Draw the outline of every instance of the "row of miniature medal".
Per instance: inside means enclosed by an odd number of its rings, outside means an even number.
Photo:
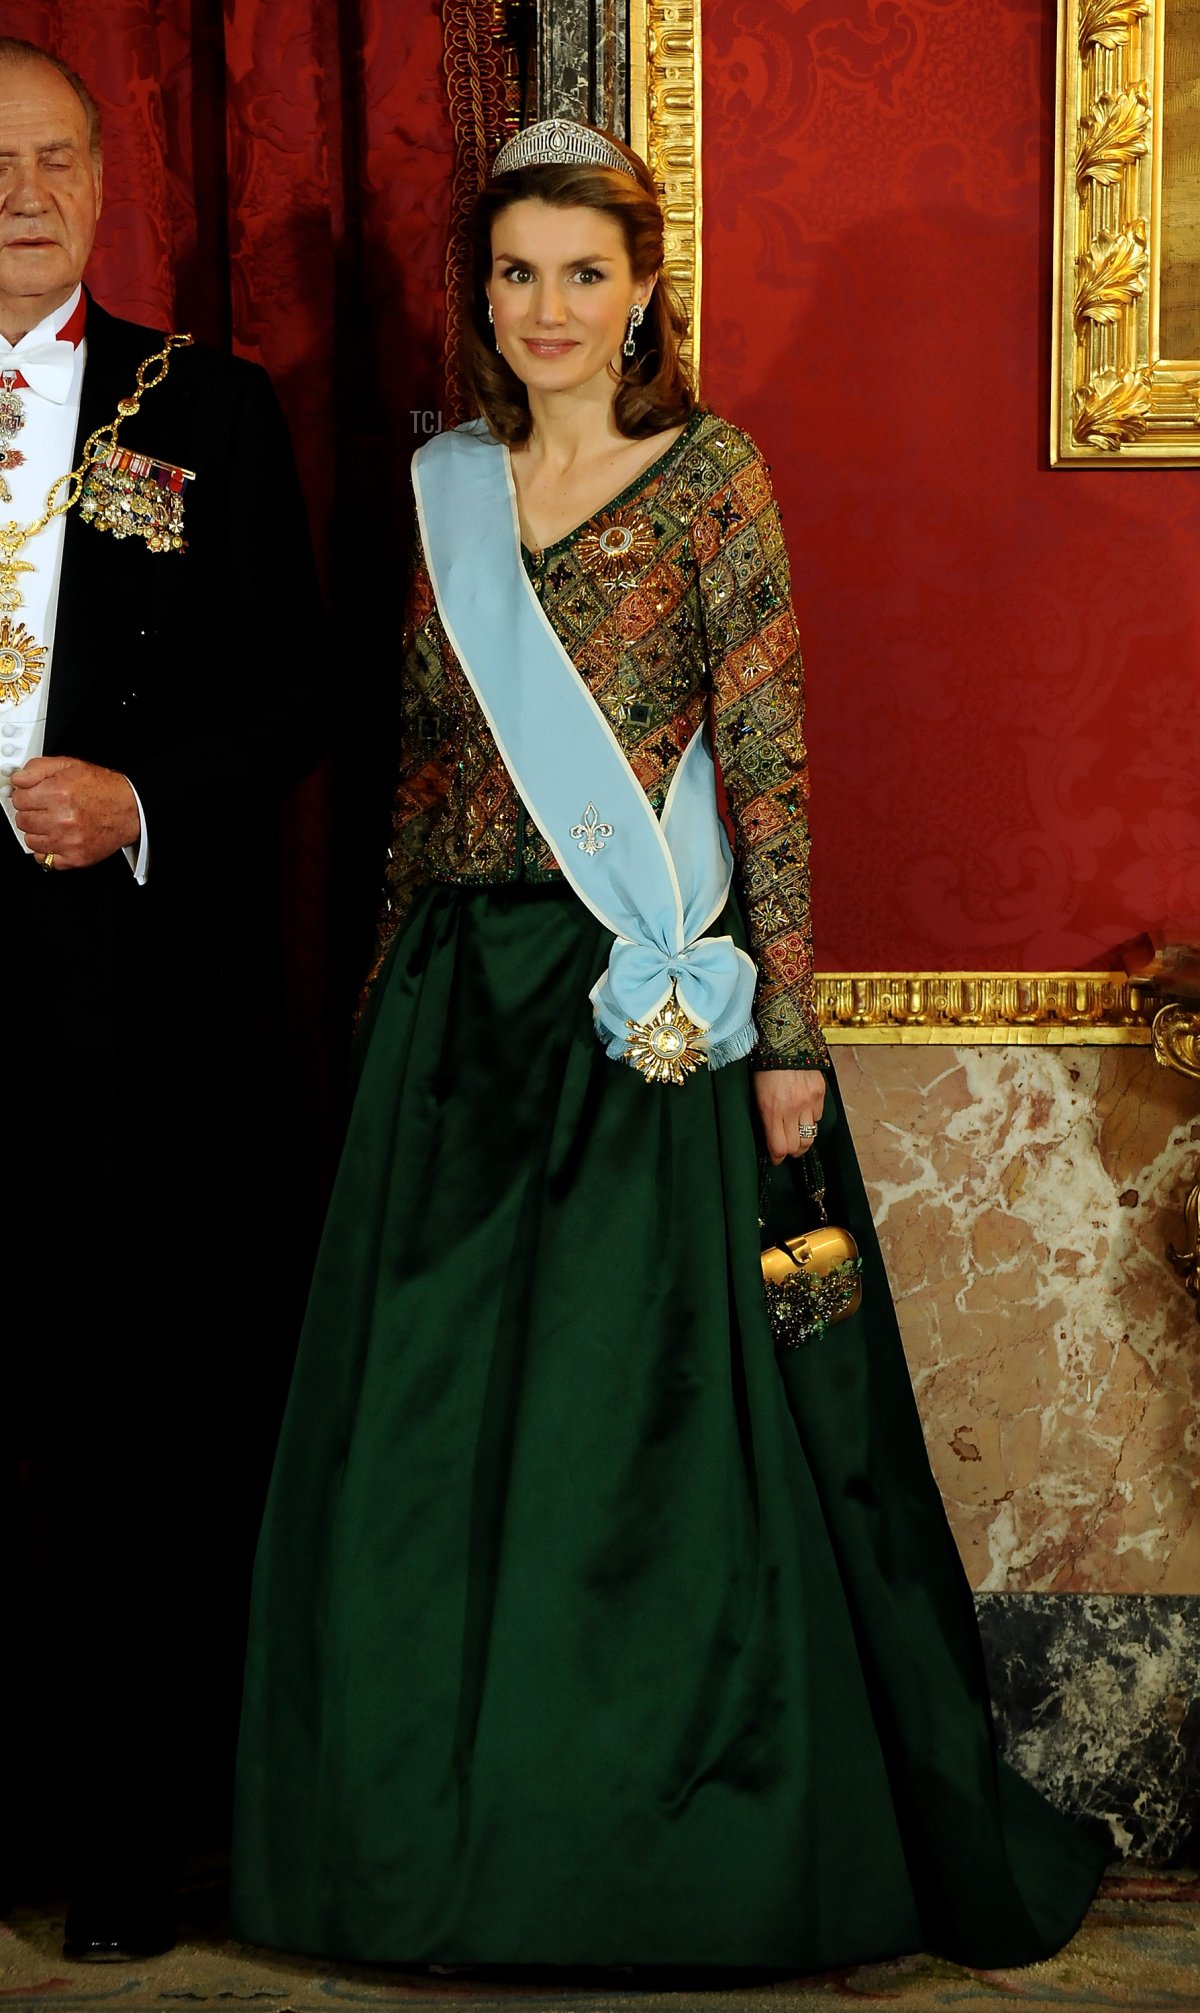
[[[32,561],[18,557],[22,547],[51,521],[77,501],[81,518],[119,538],[138,536],[154,553],[184,551],[184,494],[195,473],[120,446],[115,436],[122,419],[136,411],[145,385],[142,366],[134,399],[123,401],[116,420],[88,441],[81,470],[67,472],[52,483],[42,518],[25,527],[14,521],[0,524],[0,707],[17,706],[36,688],[44,674],[47,649],[16,616],[24,601],[18,576],[34,570]],[[0,502],[12,504],[7,472],[23,465],[27,457],[14,442],[27,420],[18,368],[0,369]],[[55,505],[56,492],[65,487],[67,496]],[[75,475],[80,478],[74,496],[69,488]]]

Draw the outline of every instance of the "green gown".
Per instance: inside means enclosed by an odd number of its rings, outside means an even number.
[[[601,927],[562,882],[424,888],[393,942],[360,1030],[356,1100],[318,1265],[261,1541],[245,1694],[233,1876],[235,1932],[245,1940],[340,1957],[416,1962],[824,1968],[926,1948],[980,1966],[1044,1958],[1071,1936],[1092,1896],[1105,1855],[997,1759],[972,1602],[929,1468],[878,1247],[832,1073],[821,1141],[833,1218],[849,1225],[865,1258],[863,1311],[805,1348],[777,1356],[760,1289],[757,1153],[746,1064],[657,1087],[603,1054],[586,999],[608,947]]]

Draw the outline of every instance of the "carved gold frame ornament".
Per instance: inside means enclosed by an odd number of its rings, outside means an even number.
[[[1152,1039],[1156,1061],[1200,1083],[1200,1009],[1189,1003],[1169,1001],[1161,1007],[1153,1022]],[[1199,1178],[1193,1185],[1185,1201],[1183,1213],[1187,1242],[1182,1250],[1171,1243],[1167,1248],[1169,1261],[1183,1281],[1186,1290],[1196,1303],[1198,1321],[1200,1317],[1200,1182]]]
[[[699,383],[702,279],[701,46],[701,0],[629,0],[628,21],[630,116],[630,146],[646,160],[661,192],[665,231],[664,269],[689,320],[689,333],[682,350]]]
[[[999,973],[940,972],[816,974],[815,987],[818,1016],[830,1045],[897,1044],[973,1046],[1005,1044],[1039,1046],[1098,1045],[1151,1045],[1150,1020],[1157,1002],[1123,972]]]
[[[1174,1069],[1196,1081],[1200,1081],[1200,1009],[1178,1002],[1170,1002],[1160,1007],[1152,1023],[1152,1040],[1156,1059],[1163,1065]]]
[[[1159,343],[1159,288],[1163,227],[1163,88],[1164,26],[1170,0],[1064,0],[1060,3],[1057,108],[1055,284],[1051,460],[1055,466],[1183,466],[1200,460],[1200,359],[1164,358]]]

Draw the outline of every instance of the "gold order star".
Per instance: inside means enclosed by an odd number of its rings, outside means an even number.
[[[627,1021],[628,1043],[625,1057],[648,1081],[681,1085],[691,1073],[706,1064],[707,1056],[699,1041],[702,1031],[680,1007],[673,988],[670,998],[652,1018],[644,1022]]]
[[[22,623],[14,623],[7,613],[0,620],[0,704],[18,702],[33,690],[43,675],[47,648],[38,644]]]

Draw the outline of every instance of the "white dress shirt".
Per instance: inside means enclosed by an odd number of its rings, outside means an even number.
[[[82,288],[77,288],[68,299],[13,346],[0,334],[0,384],[6,369],[20,370],[30,381],[16,392],[26,413],[23,427],[7,441],[25,457],[19,466],[2,470],[13,501],[0,504],[0,521],[30,524],[43,514],[51,484],[72,468],[86,355],[86,337],[76,346],[55,340],[78,306]],[[66,519],[66,513],[54,517],[15,555],[35,568],[18,576],[22,605],[9,613],[14,626],[20,623],[46,651],[40,681],[18,701],[0,704],[0,803],[19,845],[30,851],[13,820],[11,777],[23,764],[43,752]],[[140,844],[123,849],[139,884],[145,881],[149,860],[145,820],[135,791],[141,827]]]

